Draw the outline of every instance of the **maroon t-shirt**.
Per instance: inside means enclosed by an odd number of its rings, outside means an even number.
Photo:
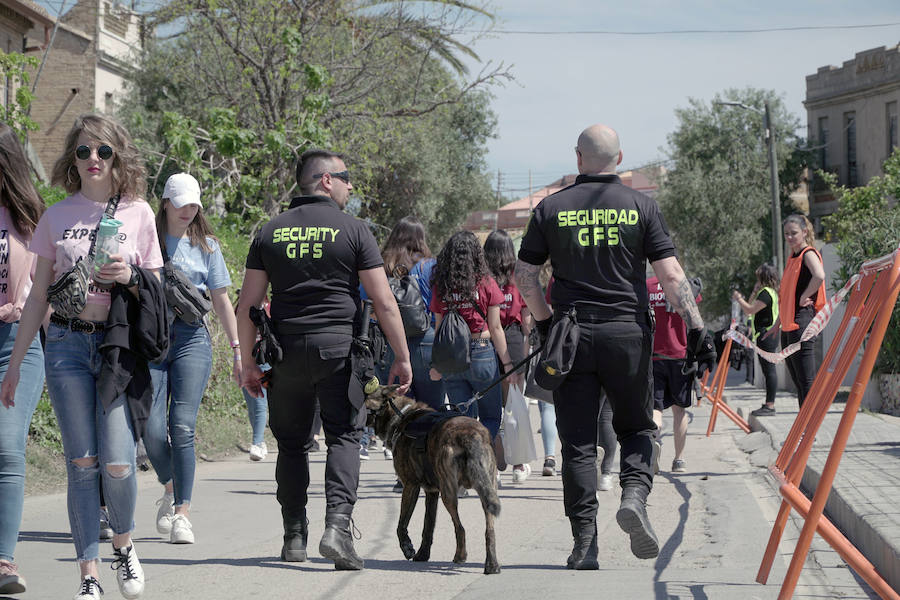
[[[503,303],[504,297],[495,280],[491,276],[481,281],[474,292],[468,295],[453,293],[450,301],[468,325],[471,333],[477,334],[487,329],[487,324],[485,320],[474,307],[471,300],[475,300],[486,317],[489,306],[497,306]],[[430,306],[431,312],[445,315],[449,310],[446,302],[440,296],[436,288],[434,288]]]
[[[677,359],[684,359],[686,355],[687,340],[685,323],[677,313],[667,311],[667,303],[664,291],[657,278],[653,277],[646,280],[649,297],[649,304],[655,315],[656,323],[653,348],[654,360]],[[697,303],[702,299],[698,296]]]
[[[504,328],[513,323],[522,324],[522,312],[525,307],[525,302],[515,284],[510,282],[500,289],[504,299],[500,306],[500,317],[501,323]]]

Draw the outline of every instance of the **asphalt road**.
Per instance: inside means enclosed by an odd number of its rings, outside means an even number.
[[[742,434],[725,419],[719,419],[719,431],[710,438],[704,437],[709,411],[706,406],[693,410],[686,454],[688,473],[673,474],[666,471],[672,460],[672,437],[667,434],[661,462],[663,469],[655,483],[648,510],[663,548],[656,560],[638,560],[631,555],[627,537],[614,522],[619,490],[600,494],[600,571],[576,572],[564,569],[571,544],[569,525],[563,512],[560,476],[541,477],[542,458],[534,463],[536,474],[522,484],[512,485],[510,471],[503,473],[502,510],[497,526],[497,549],[502,571],[499,575],[483,576],[484,520],[477,496],[461,499],[461,517],[467,531],[469,563],[457,566],[451,562],[455,545],[450,518],[440,504],[431,563],[413,563],[403,559],[395,534],[400,495],[390,491],[395,480],[391,463],[376,451],[362,466],[360,497],[354,517],[363,537],[355,544],[367,567],[361,572],[334,572],[332,563],[317,555],[324,519],[323,479],[325,452],[311,454],[310,525],[310,560],[304,564],[278,561],[281,543],[280,511],[274,495],[274,452],[262,463],[250,463],[245,455],[198,466],[191,519],[196,537],[194,545],[172,545],[155,531],[156,501],[162,490],[151,473],[140,474],[135,544],[148,578],[144,598],[260,599],[333,598],[449,599],[512,598],[518,600],[556,598],[749,599],[776,598],[796,532],[790,528],[767,587],[754,580],[780,499],[761,468],[752,466],[734,442]],[[78,579],[66,512],[65,494],[27,498],[16,560],[30,587],[22,598],[72,598]],[[838,559],[820,548],[805,570],[796,598],[869,598]],[[103,543],[101,575],[107,598],[120,598],[110,566],[111,547]],[[409,530],[417,546],[425,506],[421,500]],[[537,407],[532,406],[532,424],[538,428]]]

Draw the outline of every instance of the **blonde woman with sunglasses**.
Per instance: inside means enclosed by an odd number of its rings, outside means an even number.
[[[62,436],[68,476],[68,513],[81,578],[75,600],[97,600],[103,593],[99,580],[99,494],[101,479],[113,534],[113,562],[120,593],[126,598],[138,598],[144,590],[144,575],[131,538],[137,491],[135,472],[135,429],[125,393],[107,402],[101,400],[98,385],[103,357],[100,352],[111,299],[110,291],[90,282],[83,311],[73,319],[51,314],[45,352],[48,390]],[[134,266],[154,273],[163,265],[152,209],[142,198],[145,191],[145,168],[126,130],[114,120],[100,115],[79,116],[66,138],[64,152],[53,167],[52,184],[64,187],[70,195],[44,212],[35,230],[31,246],[38,258],[33,287],[23,310],[19,332],[0,393],[4,405],[14,396],[23,357],[48,310],[47,286],[87,255],[109,198],[120,195],[114,218],[122,223],[118,230],[118,251],[93,272],[95,279],[114,282],[136,296],[141,276]]]

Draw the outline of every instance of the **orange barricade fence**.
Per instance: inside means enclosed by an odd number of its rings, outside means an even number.
[[[900,248],[891,254],[863,264],[835,338],[831,344],[802,407],[774,464],[769,469],[779,482],[783,500],[756,579],[758,583],[766,583],[791,509],[796,510],[805,521],[779,594],[779,600],[792,598],[815,531],[884,599],[900,600],[900,594],[893,590],[875,568],[823,514],[824,508],[874,364],[883,340],[900,287]],[[866,346],[827,459],[811,502],[799,489],[799,485],[809,458],[814,438],[864,341]]]
[[[733,340],[728,337],[714,374],[712,384],[707,388],[701,387],[706,397],[713,405],[706,434],[708,438],[714,430],[719,410],[726,415],[746,433],[750,433],[750,428],[746,421],[722,400],[729,367],[730,356]]]
[[[711,371],[707,370],[700,381],[696,396],[696,406],[700,406],[702,402],[702,398],[709,392],[709,387],[707,386],[707,382],[710,376]]]

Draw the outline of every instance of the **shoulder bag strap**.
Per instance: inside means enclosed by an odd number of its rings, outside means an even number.
[[[104,217],[113,218],[116,212],[120,198],[120,194],[117,194],[108,200],[104,213],[100,220]],[[92,239],[88,254],[88,259],[92,261],[95,255],[97,234],[96,232],[93,239]],[[99,228],[99,221],[98,226]]]

